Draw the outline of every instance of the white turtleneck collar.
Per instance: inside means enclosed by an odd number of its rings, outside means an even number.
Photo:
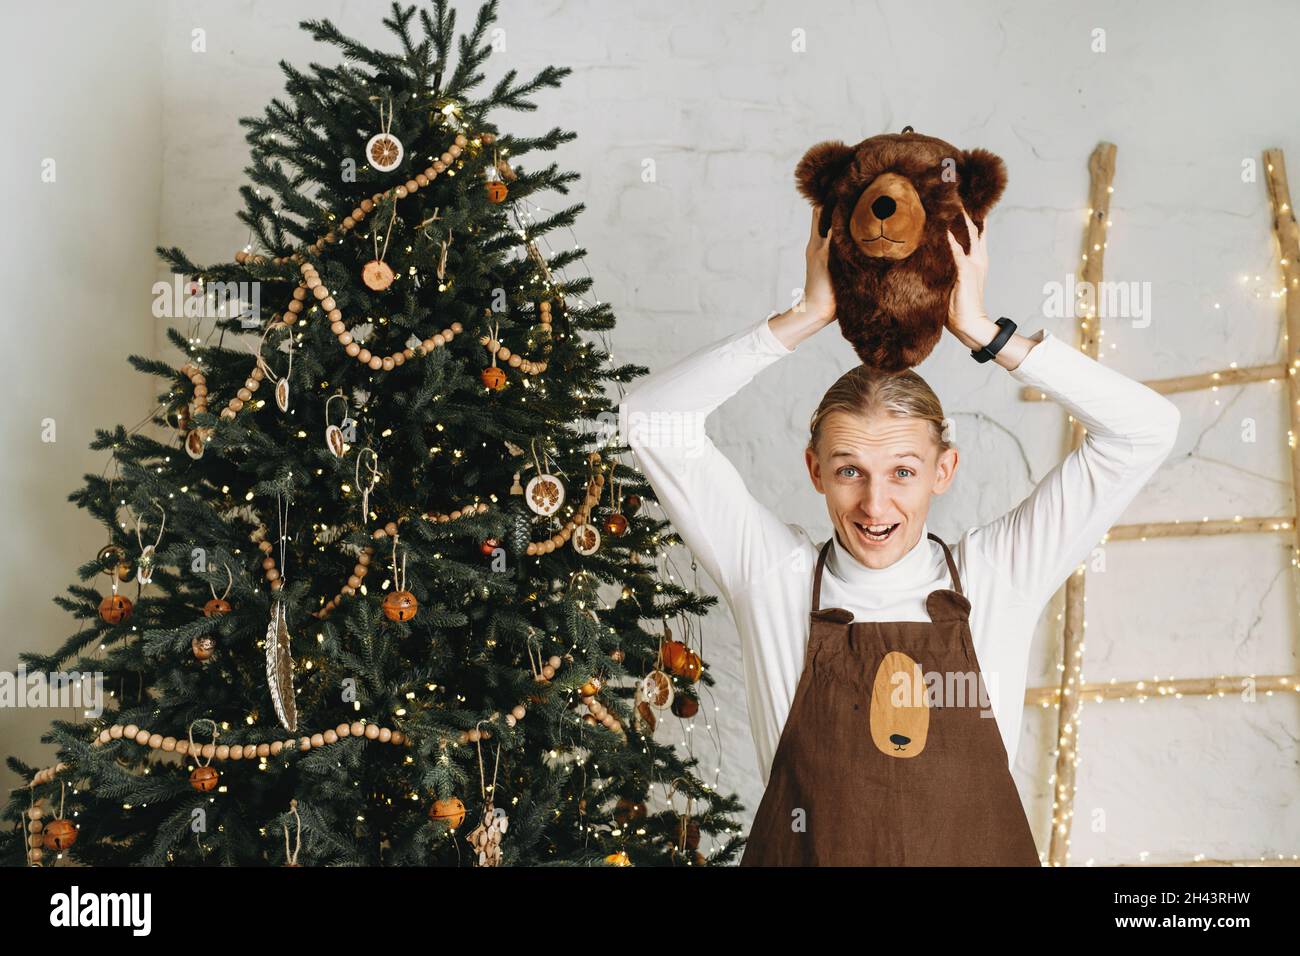
[[[916,588],[919,582],[927,581],[933,574],[933,563],[931,542],[928,536],[928,522],[924,522],[919,539],[910,550],[888,567],[877,569],[867,567],[841,545],[837,533],[832,532],[833,544],[826,563],[827,570],[850,590],[862,593],[869,593],[893,590],[907,590]]]

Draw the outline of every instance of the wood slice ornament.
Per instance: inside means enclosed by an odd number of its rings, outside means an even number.
[[[362,279],[364,284],[373,291],[383,291],[390,287],[395,279],[394,270],[384,261],[394,225],[396,216],[396,202],[394,201],[389,224],[385,236],[382,250],[380,249],[377,229],[372,234],[375,253],[375,258],[365,264],[362,270]]]
[[[382,291],[390,287],[396,277],[392,268],[385,262],[381,260],[373,260],[366,263],[362,271],[362,279],[364,284],[373,291]]]
[[[380,172],[394,171],[401,163],[404,157],[404,148],[402,143],[391,131],[395,108],[389,98],[387,122],[384,118],[384,104],[380,104],[380,131],[368,140],[366,148],[366,158],[371,167]]]

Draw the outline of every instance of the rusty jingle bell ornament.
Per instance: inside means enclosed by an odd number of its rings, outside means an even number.
[[[129,619],[133,612],[133,603],[126,597],[116,593],[116,580],[113,585],[114,589],[113,594],[107,596],[101,601],[98,611],[100,618],[106,622],[114,625],[123,623]]]
[[[228,581],[227,587],[220,598],[216,597],[215,588],[210,584],[210,589],[213,597],[204,604],[203,615],[208,618],[222,616],[231,612],[232,608],[227,598],[233,585],[233,578],[228,565],[224,565],[227,571]]]
[[[485,188],[489,201],[495,205],[504,202],[508,195],[508,188],[501,174],[501,162],[494,151],[494,164],[485,171],[486,179]]]
[[[216,722],[209,718],[200,718],[190,723],[188,735],[189,742],[188,753],[194,760],[196,765],[189,775],[190,785],[199,792],[209,792],[217,787],[219,780],[219,773],[211,764],[215,753],[219,732]],[[194,739],[194,725],[201,723],[212,724],[212,741],[206,745],[199,745]],[[211,748],[205,758],[204,751]]]
[[[435,800],[429,812],[429,820],[445,822],[451,831],[455,831],[463,823],[466,813],[465,806],[459,798],[455,797]]]
[[[46,850],[53,851],[60,851],[68,849],[75,843],[78,833],[76,826],[70,821],[65,818],[60,817],[46,825],[43,832],[43,845]]]
[[[395,622],[405,622],[411,620],[418,611],[418,601],[413,593],[404,590],[391,593],[386,596],[382,604],[382,611],[388,619]]]
[[[393,566],[393,579],[395,591],[387,595],[382,602],[383,613],[392,622],[408,622],[416,615],[419,605],[416,596],[406,589],[406,553],[403,552],[401,572],[399,576],[397,565],[397,541],[394,537]]]
[[[621,537],[629,531],[629,520],[621,511],[623,497],[618,488],[620,482],[613,477],[609,483],[610,493],[610,512],[604,519],[602,523],[603,529],[606,533],[614,537]]]
[[[209,792],[217,786],[219,775],[217,770],[210,766],[199,766],[192,771],[189,777],[190,785],[196,790],[203,792]]]

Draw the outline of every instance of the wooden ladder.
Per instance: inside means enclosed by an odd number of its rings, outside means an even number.
[[[1053,866],[1067,865],[1075,799],[1079,717],[1083,702],[1189,696],[1222,696],[1252,685],[1256,693],[1300,692],[1300,674],[1252,675],[1099,683],[1082,682],[1086,565],[1081,565],[1064,584],[1062,675],[1059,686],[1028,688],[1024,703],[1057,706],[1057,741],[1052,828],[1047,863]],[[1263,155],[1285,292],[1283,359],[1276,363],[1244,368],[1235,367],[1191,375],[1146,381],[1145,385],[1163,394],[1287,379],[1290,427],[1288,434],[1294,507],[1300,487],[1300,380],[1300,233],[1291,203],[1282,150],[1269,148]],[[1101,541],[1236,534],[1283,533],[1291,538],[1291,566],[1300,569],[1300,530],[1294,513],[1282,516],[1235,517],[1114,526]],[[1090,205],[1079,276],[1095,290],[1101,288],[1116,152],[1115,145],[1102,142],[1090,156]],[[1078,320],[1078,348],[1096,361],[1100,350],[1101,330],[1095,304],[1102,298],[1094,294],[1090,308]],[[1271,859],[1239,860],[1195,860],[1167,865],[1237,866],[1246,865],[1296,865],[1300,859],[1295,856]],[[1085,438],[1082,424],[1069,415],[1071,448],[1077,448]],[[1042,401],[1048,398],[1040,389],[1025,387],[1019,395],[1025,401]]]

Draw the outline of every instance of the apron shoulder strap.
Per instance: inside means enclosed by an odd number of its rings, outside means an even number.
[[[959,575],[955,563],[948,545],[932,532],[928,532],[928,537],[933,540],[939,543],[943,549],[945,557],[954,587],[957,593],[964,596]]]
[[[821,583],[823,568],[834,539],[832,535],[821,549],[815,569],[812,592],[812,612],[819,611]]]

